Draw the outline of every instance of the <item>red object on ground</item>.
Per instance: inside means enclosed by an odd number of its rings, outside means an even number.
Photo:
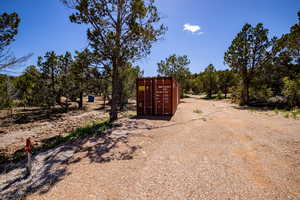
[[[30,138],[27,138],[26,141],[26,145],[24,149],[25,152],[31,152],[33,147],[32,143],[31,142]]]
[[[178,103],[179,105],[180,95],[179,85],[174,77],[152,77],[150,78],[138,78],[136,82],[137,88],[137,115],[140,116],[150,115],[163,116],[172,116],[176,111]]]

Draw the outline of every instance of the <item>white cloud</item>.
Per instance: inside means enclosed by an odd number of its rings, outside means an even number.
[[[199,32],[201,28],[200,26],[196,25],[192,25],[188,23],[183,25],[183,30],[185,31],[189,31],[193,33],[197,33],[199,35],[203,34],[203,32]]]

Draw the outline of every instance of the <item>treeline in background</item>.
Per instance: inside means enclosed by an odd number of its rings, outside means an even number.
[[[188,67],[190,61],[187,56],[182,56],[172,55],[158,63],[158,73],[161,75],[175,76],[181,84],[184,93],[206,95],[206,98],[225,98],[230,97],[232,101],[241,105],[248,105],[267,106],[285,109],[293,109],[300,106],[300,10],[298,13],[298,23],[292,26],[289,33],[284,34],[278,38],[269,38],[269,31],[260,23],[254,26],[249,24],[245,24],[240,32],[236,35],[227,51],[224,53],[224,61],[230,69],[225,70],[217,70],[213,64],[208,65],[203,72],[192,74]]]
[[[0,15],[0,73],[0,109],[5,109],[11,112],[11,117],[15,107],[41,107],[49,112],[56,107],[62,108],[65,112],[69,110],[71,103],[75,103],[79,109],[83,109],[83,96],[88,95],[102,96],[104,105],[108,102],[111,107],[110,120],[116,120],[118,111],[123,109],[123,103],[135,96],[135,81],[137,77],[143,77],[143,72],[139,67],[134,65],[135,61],[149,54],[152,46],[167,29],[164,25],[157,27],[152,25],[160,21],[152,2],[148,4],[130,4],[126,1],[109,3],[114,4],[126,4],[128,7],[119,7],[128,11],[122,23],[126,23],[126,32],[121,32],[117,29],[111,28],[118,26],[118,22],[110,18],[103,18],[105,14],[110,14],[119,11],[113,10],[101,10],[106,8],[95,5],[96,1],[90,5],[73,5],[76,14],[70,16],[70,22],[91,24],[87,34],[90,46],[82,51],[77,51],[72,55],[69,51],[61,55],[51,51],[39,57],[36,65],[28,66],[20,76],[10,76],[5,73],[6,69],[23,62],[31,56],[30,54],[19,58],[14,57],[8,47],[14,40],[20,20],[16,13]],[[157,73],[162,76],[174,76],[181,85],[183,97],[186,94],[204,94],[208,98],[231,98],[233,102],[243,105],[261,105],[289,109],[294,109],[300,105],[300,10],[298,16],[298,23],[292,26],[289,32],[278,38],[270,38],[268,30],[260,23],[254,26],[246,23],[235,37],[224,55],[224,63],[230,68],[226,70],[217,70],[213,64],[208,65],[203,72],[192,74],[187,66],[191,63],[188,56],[171,55],[157,64]],[[88,19],[94,9],[100,9],[100,14]],[[106,20],[106,25],[96,23],[97,21],[88,21],[102,18]],[[143,7],[142,14],[139,6]]]

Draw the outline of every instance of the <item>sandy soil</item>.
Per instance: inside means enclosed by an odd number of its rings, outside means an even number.
[[[39,155],[35,157],[34,168],[32,176],[28,178],[23,177],[23,169],[19,168],[0,176],[0,195],[6,199],[20,197],[26,197],[30,199],[192,199],[284,199],[300,199],[300,121],[268,113],[250,112],[234,105],[218,101],[207,101],[194,98],[187,98],[179,105],[178,110],[170,121],[147,119],[124,119],[119,121],[119,126],[102,136],[89,138],[69,146],[62,146]],[[197,109],[202,110],[202,114],[193,113]]]
[[[35,146],[40,144],[47,139],[52,138],[58,136],[62,136],[77,128],[89,123],[102,120],[107,116],[103,109],[99,110],[102,106],[102,102],[103,103],[99,97],[97,97],[94,103],[88,103],[86,97],[84,102],[85,110],[74,110],[67,113],[60,113],[54,114],[49,118],[44,118],[44,116],[36,115],[32,114],[32,118],[33,117],[37,118],[37,120],[31,120],[25,123],[15,123],[11,125],[5,126],[0,126],[0,153],[4,153],[6,155],[11,155],[16,151],[20,149],[24,148],[25,144],[26,138],[30,137],[32,141]],[[39,109],[37,108],[26,108],[29,109]],[[26,114],[31,114],[28,112],[27,110]]]

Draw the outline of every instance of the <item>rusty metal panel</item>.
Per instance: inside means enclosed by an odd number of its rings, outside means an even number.
[[[157,115],[161,116],[166,115],[173,115],[176,111],[179,101],[178,97],[179,93],[179,89],[178,84],[174,78],[170,77],[155,77],[151,78],[141,78],[137,79],[137,115]]]
[[[173,95],[172,93],[172,99],[174,103],[173,102],[172,109],[172,114],[174,114],[176,112],[178,103],[178,85],[176,81],[174,79],[172,82],[173,85],[172,90]]]
[[[168,78],[156,78],[155,81],[156,81],[155,86],[155,114],[158,115],[172,115],[172,79]]]
[[[137,105],[137,111],[138,115],[152,115],[153,113],[153,80],[151,79],[138,79],[137,84],[137,100],[138,98]]]

